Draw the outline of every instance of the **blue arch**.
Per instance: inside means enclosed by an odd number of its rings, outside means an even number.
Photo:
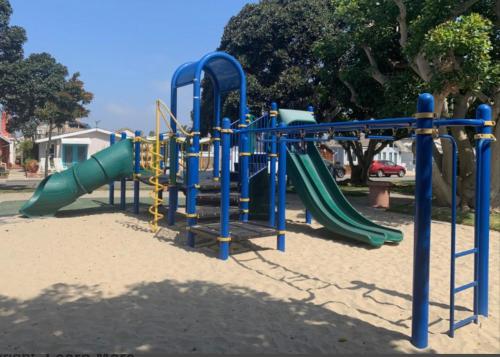
[[[200,135],[201,93],[201,82],[202,74],[205,73],[212,83],[214,88],[214,116],[213,127],[220,127],[221,103],[221,95],[230,91],[239,90],[240,101],[239,106],[239,120],[244,123],[246,112],[246,78],[241,64],[232,56],[224,52],[216,51],[205,55],[200,60],[183,64],[175,71],[171,81],[171,111],[177,117],[177,90],[181,87],[193,84],[193,113],[192,136],[188,163],[188,167],[198,167],[198,158]],[[188,214],[194,214],[195,210],[196,189],[191,189],[199,183],[198,170],[193,170],[188,177],[188,190],[186,208]],[[168,223],[173,224],[175,220],[175,213],[177,209],[177,189],[174,183],[169,190],[169,206]],[[170,158],[170,182],[175,183],[178,170],[178,149],[174,142],[171,147]],[[219,144],[217,140],[214,145],[214,178],[218,178],[219,172],[218,168],[219,156]],[[175,123],[171,118],[171,126],[174,132],[178,131]],[[192,225],[197,220],[189,219],[188,224]],[[218,136],[221,132],[215,131],[214,135]]]
[[[246,112],[246,76],[240,63],[232,56],[224,52],[217,51],[206,54],[199,60],[195,62],[188,62],[177,68],[172,78],[171,85],[171,108],[174,115],[177,115],[177,89],[187,85],[193,84],[193,131],[199,131],[199,115],[201,108],[201,78],[204,71],[214,86],[214,94],[215,108],[220,100],[221,95],[230,91],[239,90],[240,94],[240,98],[239,119],[244,119]],[[220,126],[220,118],[215,118],[215,126]]]

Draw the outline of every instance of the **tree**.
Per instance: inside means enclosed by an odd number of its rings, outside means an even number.
[[[466,117],[470,110],[479,101],[487,101],[498,106],[498,88],[500,81],[498,66],[498,27],[493,28],[492,21],[498,23],[499,1],[487,0],[417,0],[413,1],[397,0],[333,0],[331,19],[336,31],[319,43],[318,52],[329,70],[325,73],[338,77],[350,92],[352,105],[362,110],[367,107],[374,109],[376,114],[382,116],[408,115],[413,111],[417,91],[430,91],[436,99],[436,111],[439,116],[450,117]],[[474,169],[474,154],[472,148],[471,133],[461,127],[450,130],[457,141],[459,149],[460,171],[459,189],[462,205],[473,205]],[[442,151],[434,149],[435,161],[434,174],[435,190],[439,203],[451,203],[450,185],[451,181],[451,148],[447,142],[442,142]],[[500,182],[499,164],[497,159],[493,164],[493,182]],[[494,148],[494,156],[498,157],[498,143]],[[379,93],[379,102],[373,95]],[[498,119],[498,108],[494,114]],[[440,129],[442,133],[448,129]],[[500,191],[499,185],[495,193]]]
[[[293,0],[285,1],[269,0],[245,6],[238,15],[232,18],[225,28],[219,49],[234,55],[242,64],[247,76],[249,105],[252,112],[258,113],[269,106],[269,101],[277,101],[281,107],[304,108],[309,104],[314,104],[316,116],[319,121],[357,119],[371,118],[384,115],[389,111],[382,108],[393,110],[396,106],[401,113],[407,109],[395,95],[389,99],[381,86],[374,82],[366,71],[369,61],[360,52],[354,49],[347,34],[338,23],[332,20],[329,14],[336,13],[335,2],[318,0],[313,1]],[[374,156],[386,146],[388,142],[370,141],[368,150],[364,151],[361,142],[342,142],[352,166],[354,181],[365,182],[368,176],[368,168]],[[237,96],[230,95],[224,102],[225,114],[231,117],[237,117]],[[209,105],[205,105],[202,110],[203,124],[210,123],[213,108]],[[204,103],[209,104],[212,99],[212,92],[208,83],[204,83]],[[401,73],[397,73],[399,79],[394,81],[393,86],[412,86]],[[391,50],[384,41],[380,47],[390,54]],[[354,86],[364,87],[364,91],[354,92]],[[354,165],[353,159],[357,155],[359,165]],[[329,45],[330,40],[338,44],[335,48]],[[384,99],[388,103],[383,106]]]
[[[14,63],[21,61],[23,57],[23,45],[26,40],[26,34],[23,28],[16,26],[9,26],[10,18],[12,14],[12,9],[9,2],[6,0],[0,0],[0,83],[5,83],[6,81],[6,77],[10,71],[10,66]],[[4,98],[7,93],[5,88],[0,84],[0,98]]]
[[[3,88],[5,95],[0,98],[1,103],[11,116],[9,123],[9,130],[12,131],[18,130],[22,131],[25,136],[33,138],[36,132],[36,127],[42,122],[37,116],[37,111],[44,107],[48,101],[54,101],[57,94],[63,90],[65,82],[65,78],[68,74],[67,68],[63,65],[59,63],[50,55],[46,53],[40,54],[33,54],[24,60],[13,63],[8,66],[8,71],[0,80],[0,88]]]
[[[39,125],[43,123],[48,125],[49,140],[47,144],[45,169],[46,175],[48,171],[48,160],[52,134],[54,128],[76,119],[88,116],[89,111],[85,107],[92,99],[92,93],[85,91],[83,82],[79,78],[80,74],[76,73],[69,77],[67,68],[56,61],[53,57],[46,53],[31,55],[23,61],[15,62],[9,66],[9,71],[0,82],[0,87],[4,88],[6,94],[0,100],[4,107],[11,115],[9,126],[9,131],[20,130],[27,137],[33,138]]]
[[[316,104],[315,111],[320,119],[336,111],[336,103],[329,98],[327,103],[320,102],[316,87],[318,83],[318,76],[322,63],[313,53],[313,44],[331,29],[327,17],[330,0],[264,0],[256,4],[247,4],[236,16],[232,17],[226,26],[218,50],[224,51],[236,57],[242,65],[247,75],[249,108],[254,113],[259,113],[269,107],[271,101],[277,101],[281,107],[305,108],[310,104]],[[204,84],[202,118],[203,130],[212,117],[213,107],[211,106],[212,94],[211,87],[207,81]],[[238,97],[230,94],[224,101],[224,116],[238,118]]]
[[[10,17],[12,13],[12,9],[8,0],[0,0],[0,103],[10,115],[9,131],[21,130],[25,137],[34,139],[37,127],[42,123],[47,124],[49,137],[46,150],[45,175],[48,171],[48,161],[53,129],[76,119],[88,116],[89,112],[84,106],[92,101],[93,94],[84,90],[84,83],[79,79],[80,74],[76,73],[68,77],[68,71],[66,67],[58,62],[48,53],[32,54],[27,59],[23,58],[23,45],[26,40],[25,30],[16,26],[9,26]]]
[[[88,116],[89,110],[85,108],[85,105],[90,103],[93,97],[92,93],[85,91],[83,82],[79,78],[80,74],[75,72],[69,79],[65,79],[63,84],[61,90],[57,92],[40,107],[35,110],[36,118],[40,121],[48,124],[48,140],[45,153],[46,158],[44,171],[46,177],[48,173],[49,156],[52,139],[52,132],[55,127],[60,127],[65,123],[74,121],[75,119]]]
[[[24,29],[18,26],[9,26],[12,9],[9,2],[6,0],[0,0],[0,74],[2,73],[2,69],[1,65],[5,63],[12,63],[21,60],[23,57],[23,45],[26,40],[26,34]]]

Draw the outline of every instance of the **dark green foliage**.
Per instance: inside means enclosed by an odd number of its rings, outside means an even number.
[[[263,110],[268,110],[271,101],[277,101],[280,107],[297,108],[305,108],[310,104],[315,104],[317,114],[322,117],[330,112],[331,104],[329,100],[323,104],[317,89],[322,62],[313,52],[313,44],[330,31],[330,25],[327,17],[330,4],[329,0],[264,0],[257,4],[247,4],[226,26],[218,50],[228,52],[239,60],[247,74],[249,106],[252,113],[258,114]],[[202,112],[203,124],[209,123],[213,112],[211,101],[212,93],[209,84],[204,83],[204,108]],[[225,98],[223,115],[236,119],[238,115],[238,98],[233,94]]]
[[[2,66],[5,62],[10,63],[20,60],[23,56],[23,45],[26,40],[26,34],[23,28],[16,26],[9,26],[10,18],[12,14],[12,9],[9,2],[6,0],[0,0],[0,71],[2,71]]]

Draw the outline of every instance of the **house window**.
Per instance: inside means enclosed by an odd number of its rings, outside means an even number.
[[[396,153],[394,153],[394,163],[397,164],[397,162],[398,154]]]
[[[386,154],[384,151],[382,154],[382,160],[386,160]]]
[[[389,154],[389,161],[392,161],[393,159],[393,154],[391,151]]]
[[[62,155],[63,167],[68,168],[74,165],[87,159],[87,155],[88,145],[84,144],[63,144],[62,149]]]

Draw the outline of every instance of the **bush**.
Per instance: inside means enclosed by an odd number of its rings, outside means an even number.
[[[25,159],[24,167],[26,171],[30,173],[34,173],[38,172],[39,166],[38,161],[33,159],[27,159],[26,161]]]
[[[26,161],[35,157],[34,149],[34,145],[33,141],[27,140],[25,140],[21,142],[20,141],[18,149],[22,152],[22,157],[26,164]]]

